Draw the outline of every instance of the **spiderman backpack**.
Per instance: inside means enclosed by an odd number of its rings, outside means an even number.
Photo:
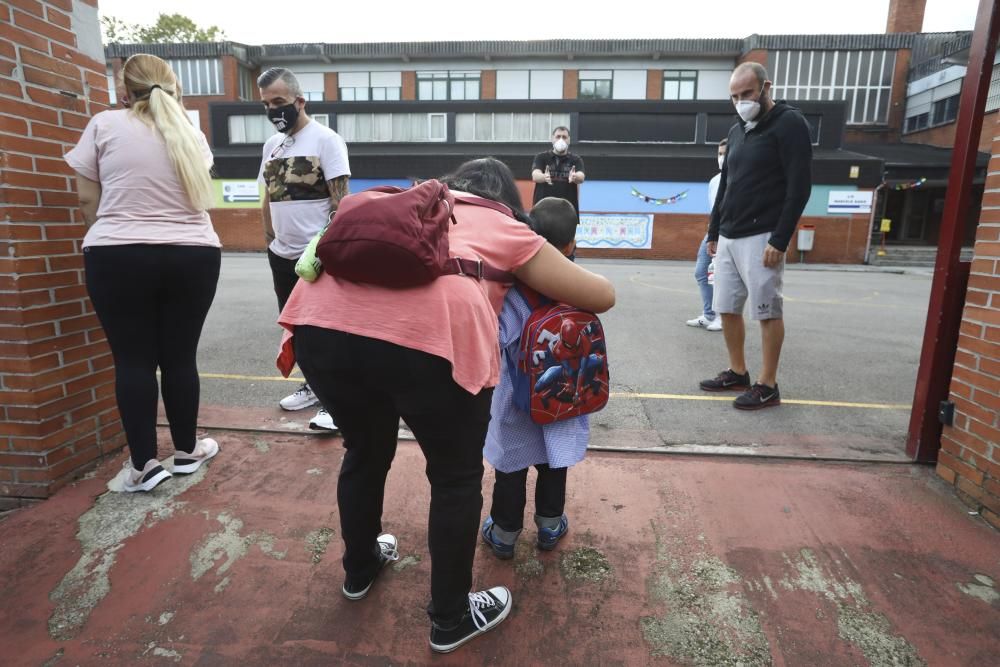
[[[523,285],[516,288],[533,310],[522,331],[516,368],[510,366],[515,406],[529,414],[533,422],[543,425],[603,410],[609,398],[609,374],[605,336],[601,322],[595,314],[563,304],[550,301]]]

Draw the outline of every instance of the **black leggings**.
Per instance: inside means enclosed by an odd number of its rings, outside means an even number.
[[[468,594],[472,587],[472,571],[482,504],[483,449],[490,416],[492,387],[472,395],[454,382],[450,363],[443,358],[375,339],[309,326],[296,326],[294,338],[296,357],[308,383],[343,433],[346,452],[339,475],[337,492],[342,536],[345,543],[343,562],[348,579],[367,581],[379,567],[376,539],[381,531],[385,481],[396,452],[399,420],[401,416],[413,431],[426,460],[425,472],[431,487],[428,534],[431,563],[431,603],[428,608],[432,621],[443,627],[452,627],[468,608]]]
[[[191,452],[195,447],[200,386],[196,361],[197,348],[202,328],[215,294],[221,262],[221,249],[203,246],[155,245],[90,246],[83,251],[87,289],[110,346],[115,364],[116,396],[134,467],[140,469],[157,455],[156,425],[158,390],[156,371],[160,369],[164,405],[174,446],[177,450]]]

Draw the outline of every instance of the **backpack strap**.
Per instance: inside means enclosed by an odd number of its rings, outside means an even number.
[[[456,257],[450,257],[444,269],[443,275],[464,275],[476,278],[480,280],[488,280],[496,282],[511,283],[515,281],[515,276],[511,273],[499,269],[480,259],[475,260]],[[495,201],[479,197],[455,196],[456,204],[460,203],[492,209],[513,218],[512,210],[505,205]],[[457,224],[453,214],[452,221]]]
[[[480,259],[475,260],[456,257],[450,257],[441,275],[463,275],[473,277],[479,280],[488,280],[496,282],[511,283],[515,281],[515,276],[511,273],[500,270]]]

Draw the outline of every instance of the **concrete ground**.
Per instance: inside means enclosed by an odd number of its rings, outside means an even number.
[[[586,266],[609,277],[616,285],[619,304],[602,318],[607,331],[613,395],[607,409],[593,417],[593,444],[601,447],[660,448],[671,451],[714,452],[860,460],[905,460],[903,452],[930,289],[930,275],[927,271],[898,273],[850,270],[807,270],[790,263],[785,282],[787,334],[779,376],[783,408],[747,414],[729,406],[734,395],[708,395],[698,390],[698,381],[727,367],[723,335],[683,325],[700,312],[700,297],[692,275],[694,263],[638,261],[580,260]],[[219,289],[200,347],[205,425],[295,430],[303,427],[310,415],[280,413],[275,402],[295,387],[278,375],[273,364],[279,334],[266,256],[226,254]],[[759,326],[748,322],[747,357],[751,372],[760,370]]]
[[[434,656],[428,649],[426,515],[429,495],[419,448],[403,442],[388,482],[384,527],[399,537],[401,560],[386,570],[366,600],[350,603],[340,595],[342,576],[335,474],[343,452],[338,438],[220,432],[221,455],[193,476],[172,478],[149,494],[106,493],[123,455],[41,505],[13,513],[0,523],[0,663],[7,665],[471,665],[927,665],[996,666],[1000,644],[1000,536],[965,510],[929,468],[890,464],[846,464],[595,452],[571,471],[567,507],[572,529],[556,551],[543,553],[533,548],[533,529],[526,530],[513,561],[498,561],[480,544],[475,565],[475,586],[507,585],[513,592],[514,610],[502,626],[448,656]]]
[[[386,570],[367,599],[352,603],[343,598],[336,478],[343,452],[339,438],[306,433],[310,411],[283,414],[274,403],[296,385],[278,377],[272,362],[278,335],[264,258],[226,255],[219,292],[200,348],[203,385],[201,425],[221,441],[222,454],[195,475],[173,478],[149,494],[109,493],[124,453],[41,504],[0,518],[0,665],[180,664],[187,665],[746,665],[949,665],[996,667],[1000,658],[1000,535],[966,509],[928,467],[908,464],[903,447],[930,282],[927,274],[789,269],[786,280],[788,338],[780,377],[784,406],[748,415],[697,391],[696,381],[724,367],[722,336],[683,326],[698,310],[690,265],[658,262],[585,262],[616,281],[619,306],[604,318],[611,347],[613,399],[593,420],[593,452],[570,472],[567,506],[571,531],[554,553],[535,550],[530,519],[513,561],[501,562],[480,545],[474,572],[477,589],[504,583],[514,592],[514,612],[502,626],[449,656],[433,656],[427,646],[429,575],[425,528],[429,494],[418,447],[403,441],[388,483],[384,525],[400,539],[401,560]],[[750,326],[749,359],[760,358],[756,330]],[[161,455],[170,454],[169,435],[161,428]]]

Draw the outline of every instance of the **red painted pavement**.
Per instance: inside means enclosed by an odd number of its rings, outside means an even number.
[[[433,656],[427,647],[429,570],[426,542],[428,490],[418,447],[402,442],[388,484],[384,527],[398,536],[402,561],[386,570],[366,600],[351,603],[342,597],[336,476],[342,452],[338,438],[221,433],[222,453],[196,483],[167,501],[175,477],[144,498],[120,495],[100,497],[122,458],[99,468],[95,477],[67,487],[46,503],[13,513],[0,523],[0,665],[40,665],[58,656],[58,664],[365,665],[567,664],[578,665],[716,664],[837,665],[874,664],[997,665],[1000,654],[1000,538],[964,508],[926,467],[792,463],[637,454],[594,453],[570,472],[567,508],[572,530],[554,553],[534,550],[530,500],[524,535],[514,562],[500,562],[480,545],[475,566],[476,587],[506,584],[513,591],[515,610],[504,624],[449,656]],[[103,545],[84,567],[71,596],[56,589],[81,558],[81,543],[94,538],[88,517],[101,512],[110,526],[124,526],[158,499],[164,502],[121,542]],[[50,635],[49,618],[90,595],[92,602],[63,630]],[[583,571],[569,559],[604,558],[611,571],[598,581],[574,578]],[[322,527],[335,531],[324,555],[308,537]],[[108,564],[106,595],[95,562]]]

